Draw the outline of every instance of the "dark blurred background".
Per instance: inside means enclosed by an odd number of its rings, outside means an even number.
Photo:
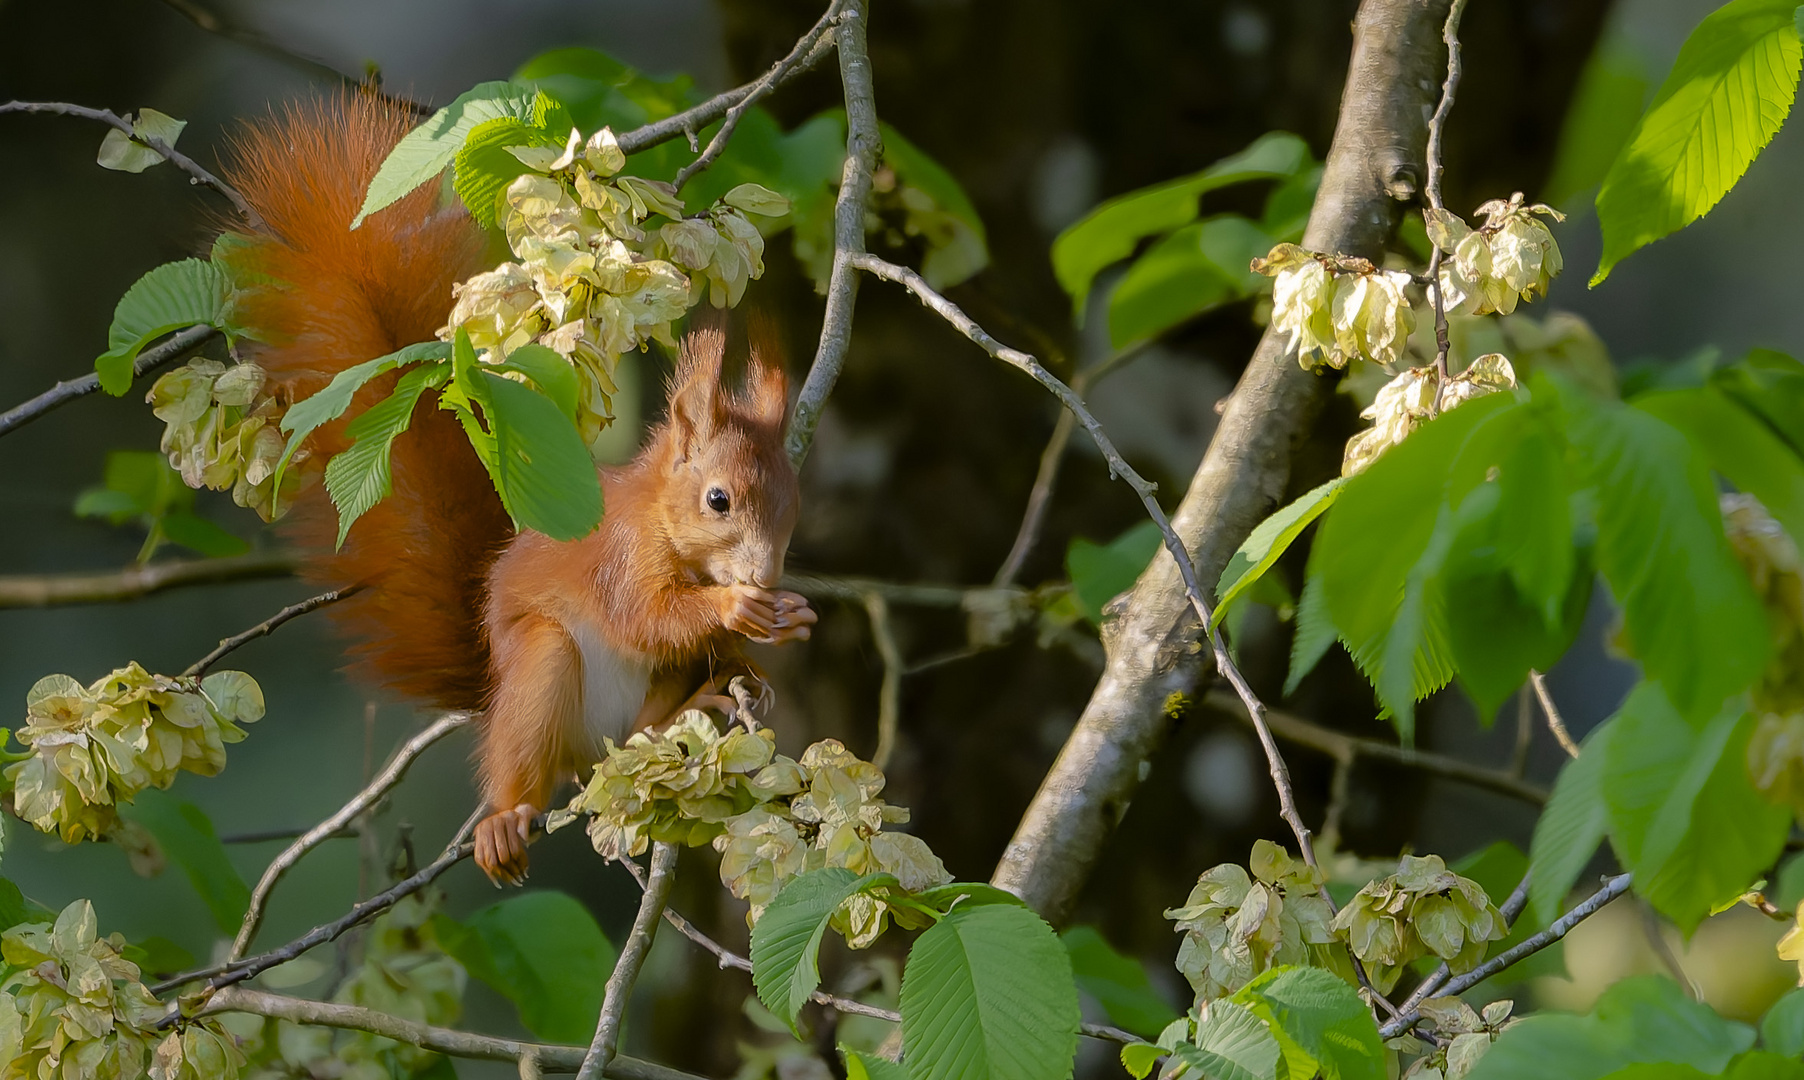
[[[1303,135],[1319,158],[1328,150],[1350,43],[1351,0],[1233,3],[1162,0],[873,0],[870,29],[879,113],[958,177],[987,225],[992,264],[951,295],[1002,339],[1037,352],[1063,373],[1107,355],[1098,327],[1077,331],[1046,255],[1053,235],[1105,197],[1197,170],[1277,128]],[[1474,0],[1465,19],[1466,72],[1447,143],[1447,204],[1460,211],[1513,191],[1559,199],[1572,216],[1556,230],[1569,267],[1547,304],[1587,318],[1619,362],[1677,360],[1704,348],[1804,347],[1804,307],[1787,302],[1804,260],[1794,195],[1804,138],[1791,124],[1709,219],[1627,261],[1598,292],[1584,289],[1599,249],[1589,190],[1547,192],[1562,163],[1561,131],[1586,62],[1602,55],[1635,100],[1651,91],[1711,0]],[[871,282],[861,293],[852,355],[810,459],[791,569],[943,584],[986,584],[1010,547],[1055,410],[1042,391],[988,359],[896,291]],[[594,45],[658,77],[686,71],[709,93],[762,72],[820,13],[815,0],[205,1],[217,16],[349,74],[377,68],[387,88],[438,104],[552,46]],[[7,115],[0,126],[0,407],[90,369],[118,295],[149,267],[206,249],[213,203],[169,167],[129,176],[93,165],[103,128],[77,119]],[[1031,631],[1012,644],[908,676],[889,794],[959,879],[985,879],[1099,672],[1095,646],[1039,648]],[[211,165],[237,126],[328,84],[271,52],[201,30],[170,0],[97,0],[83,4],[0,1],[0,97],[163,111],[190,121],[181,148]],[[1198,706],[1177,727],[1085,893],[1079,917],[1147,965],[1175,1004],[1189,996],[1169,962],[1179,941],[1160,911],[1181,902],[1198,872],[1283,833],[1256,746],[1235,722]],[[262,682],[270,708],[219,779],[182,778],[175,793],[205,807],[224,834],[309,825],[340,805],[421,718],[338,675],[339,644],[317,616],[246,647],[231,660]],[[114,448],[153,449],[160,426],[136,395],[79,401],[0,443],[0,573],[21,574],[125,567],[143,535],[74,517],[70,505]],[[171,672],[308,591],[293,581],[191,588],[120,606],[0,611],[0,700],[17,703],[40,675],[64,671],[85,682],[131,659]],[[1243,303],[1174,330],[1094,394],[1095,410],[1135,463],[1174,503],[1207,445],[1216,413],[1260,334]],[[106,929],[167,936],[203,959],[222,944],[180,873],[138,879],[110,845],[67,848],[9,821],[4,873],[49,907],[90,896]],[[1342,849],[1383,858],[1410,847],[1457,857],[1502,837],[1526,848],[1533,807],[1402,769],[1363,764],[1351,774]],[[882,669],[862,607],[826,602],[814,642],[767,656],[781,695],[774,722],[789,753],[828,735],[871,753]],[[669,934],[658,939],[627,1049],[720,1076],[738,1069],[735,1040],[761,1038],[740,1012],[750,983]],[[1106,541],[1140,518],[1135,502],[1079,436],[1022,583],[1059,580],[1071,537]],[[463,738],[426,755],[379,819],[385,846],[408,824],[421,850],[436,849],[473,806]],[[347,908],[360,888],[357,844],[343,840],[313,855],[279,892],[263,941],[281,940]],[[567,889],[589,904],[616,941],[629,923],[636,890],[570,830],[535,850],[533,887]],[[1611,614],[1600,598],[1580,644],[1551,680],[1578,735],[1609,713],[1631,678],[1601,647]],[[812,354],[821,302],[779,238],[751,298],[779,316],[797,375]],[[1321,723],[1382,737],[1367,689],[1338,649],[1284,707]],[[1487,733],[1455,690],[1427,708],[1422,745],[1498,766],[1513,752],[1514,707]],[[1710,963],[1736,968],[1743,998],[1770,984],[1770,937],[1758,921],[1703,931],[1685,962],[1708,990]],[[1651,963],[1645,937],[1603,920],[1594,945],[1568,948],[1578,981],[1540,986],[1544,1001],[1584,1005],[1588,977]],[[676,906],[732,945],[744,945],[743,907],[720,890],[708,849],[686,853]],[[912,663],[965,645],[962,614],[897,605],[895,629]],[[1299,493],[1335,473],[1358,406],[1343,398],[1323,418],[1291,483]],[[1255,619],[1241,648],[1259,691],[1275,702],[1283,680],[1289,630]],[[765,102],[787,127],[840,100],[831,61]],[[1331,768],[1320,754],[1289,750],[1306,818],[1325,813]],[[509,1004],[473,983],[465,1019],[474,1030],[520,1034]],[[222,496],[202,495],[202,510],[265,549],[280,539]],[[463,915],[495,898],[472,866],[444,877],[450,912]],[[1528,779],[1549,785],[1563,757],[1543,730],[1529,752]],[[233,844],[237,867],[252,880],[278,844]],[[1263,190],[1211,194],[1205,209],[1257,211]],[[657,387],[662,358],[637,359],[640,387]],[[1107,1054],[1085,1052],[1083,1071],[1111,1075]],[[502,1068],[459,1062],[467,1077]]]

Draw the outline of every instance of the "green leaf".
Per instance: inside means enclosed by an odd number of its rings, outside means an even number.
[[[1622,34],[1608,34],[1598,43],[1582,71],[1562,125],[1550,176],[1542,193],[1546,202],[1569,210],[1577,198],[1599,185],[1633,130],[1647,96],[1649,81],[1646,62]]]
[[[553,401],[562,413],[575,423],[579,390],[578,379],[572,363],[550,348],[535,344],[526,344],[518,347],[508,354],[506,362],[487,366],[487,370],[499,373],[512,372],[526,376],[538,390]]]
[[[1602,283],[1616,263],[1638,249],[1681,228],[1707,213],[1737,182],[1782,125],[1791,108],[1799,79],[1801,50],[1793,0],[1732,0],[1705,18],[1684,43],[1672,69],[1603,182],[1596,204],[1603,235],[1603,254],[1591,286]]]
[[[1325,1080],[1382,1080],[1385,1076],[1385,1053],[1373,1016],[1351,984],[1325,969],[1306,967],[1280,967],[1263,974],[1233,995],[1232,1000],[1249,1006],[1318,1063]]]
[[[946,243],[929,236],[929,248],[924,257],[921,272],[931,287],[941,289],[956,285],[981,270],[989,261],[986,230],[973,204],[952,174],[889,124],[880,123],[884,160],[895,172],[898,181],[929,196],[937,207],[949,215],[957,225],[954,235]]]
[[[1785,354],[1765,349],[1754,349],[1741,361],[1712,373],[1709,382],[1751,412],[1763,418],[1769,427],[1790,446],[1794,453],[1804,457],[1804,364]]]
[[[1075,318],[1081,326],[1086,302],[1095,275],[1108,266],[1130,256],[1142,240],[1181,228],[1198,218],[1200,197],[1208,191],[1252,180],[1291,178],[1313,164],[1306,144],[1298,136],[1274,131],[1259,138],[1246,149],[1191,176],[1142,189],[1108,200],[1059,234],[1052,244],[1051,256],[1058,282],[1073,299]]]
[[[337,545],[341,548],[353,522],[391,492],[390,451],[394,440],[409,427],[418,399],[427,388],[441,386],[451,373],[441,364],[413,369],[399,381],[390,396],[365,410],[346,428],[346,435],[355,441],[329,461],[324,471],[325,486],[339,514]]]
[[[1765,614],[1725,538],[1716,490],[1704,462],[1677,430],[1639,409],[1596,401],[1561,385],[1575,472],[1596,490],[1597,563],[1622,610],[1626,643],[1650,679],[1658,680],[1681,712],[1697,725],[1718,713],[1724,699],[1745,689],[1762,672],[1772,649]],[[1537,395],[1556,385],[1537,379]]]
[[[1804,460],[1760,419],[1712,385],[1694,389],[1656,392],[1636,398],[1632,404],[1681,431],[1708,458],[1711,467],[1740,490],[1756,497],[1795,540],[1804,537]]]
[[[196,965],[192,954],[171,940],[160,936],[150,936],[128,944],[122,952],[125,958],[138,965],[145,975],[166,977],[192,968]]]
[[[1804,1080],[1804,1062],[1797,1061],[1795,1055],[1781,1055],[1761,1050],[1756,1050],[1741,1054],[1722,1075],[1727,1080]]]
[[[237,933],[249,903],[250,889],[231,863],[210,819],[199,807],[154,788],[142,792],[133,803],[120,807],[122,814],[147,829],[170,860],[181,868],[209,911],[218,929],[228,937]]]
[[[1498,841],[1448,865],[1453,872],[1477,882],[1500,908],[1529,871],[1529,857],[1509,841]],[[1494,976],[1491,982],[1495,987],[1543,975],[1560,977],[1566,974],[1562,943],[1557,941],[1551,946],[1534,953]],[[1501,954],[1541,929],[1531,908],[1516,919],[1505,938],[1489,945],[1489,955]]]
[[[1265,291],[1271,282],[1248,268],[1252,259],[1267,254],[1277,241],[1247,218],[1225,213],[1188,225],[1162,238],[1136,259],[1110,295],[1108,321],[1111,343],[1117,350],[1159,334],[1209,309]]]
[[[1219,600],[1210,630],[1220,623],[1222,613],[1232,601],[1268,571],[1311,523],[1333,505],[1346,481],[1338,477],[1313,489],[1271,515],[1256,527],[1231,558],[1221,574],[1216,589]]]
[[[1753,789],[1746,770],[1746,743],[1754,721],[1737,706],[1725,710],[1698,731],[1677,711],[1655,683],[1641,683],[1617,712],[1604,758],[1602,791],[1609,810],[1611,839],[1624,865],[1635,874],[1635,890],[1688,934],[1721,903],[1746,890],[1779,857],[1791,822],[1790,809],[1767,802]]]
[[[161,518],[160,527],[164,535],[173,542],[208,557],[222,557],[243,554],[251,548],[245,540],[213,522],[186,511],[173,511]]]
[[[1071,1075],[1080,1019],[1078,998],[1067,953],[1050,928],[1028,908],[1004,904],[956,907],[917,939],[908,956],[901,988],[902,1034],[910,1075],[918,1080],[1056,1080]]]
[[[31,912],[18,886],[10,880],[0,876],[0,932],[31,920]]]
[[[1794,1058],[1804,1053],[1804,988],[1795,988],[1786,993],[1770,1007],[1760,1022],[1760,1038],[1763,1048],[1770,1052]]]
[[[1593,730],[1582,743],[1580,756],[1563,765],[1548,803],[1535,826],[1531,848],[1531,909],[1537,922],[1546,926],[1562,913],[1566,897],[1608,831],[1609,811],[1603,795],[1603,768],[1611,728],[1605,725]]]
[[[1244,1006],[1230,1000],[1212,1003],[1206,1018],[1199,1023],[1194,1044],[1179,1044],[1173,1056],[1209,1080],[1276,1080],[1282,1053],[1279,1042],[1264,1020]]]
[[[505,117],[529,123],[534,119],[535,90],[505,80],[477,84],[405,136],[388,155],[371,182],[364,203],[349,227],[356,230],[367,217],[390,205],[440,174],[453,160],[471,132],[481,123]]]
[[[291,433],[277,466],[275,484],[279,490],[287,466],[305,438],[319,427],[339,417],[348,409],[356,393],[370,380],[391,370],[427,360],[444,360],[451,355],[451,346],[447,343],[434,341],[410,345],[393,353],[355,365],[340,372],[321,390],[291,406],[281,420],[281,429]]]
[[[139,139],[155,138],[172,149],[188,123],[150,108],[143,108],[131,123],[133,135],[129,136],[116,127],[106,133],[97,157],[97,164],[111,170],[138,173],[165,160],[161,153]]]
[[[1024,901],[1016,895],[986,883],[955,881],[914,894],[914,899],[943,913],[956,904],[967,906],[986,904],[1008,904],[1025,907]]]
[[[1170,1053],[1165,1048],[1151,1043],[1133,1043],[1122,1046],[1119,1056],[1124,1069],[1137,1080],[1143,1080],[1150,1075],[1158,1060]]]
[[[1709,1006],[1690,1000],[1679,986],[1665,977],[1648,975],[1625,979],[1607,988],[1589,1016],[1546,1012],[1527,1017],[1505,1029],[1468,1075],[1469,1080],[1598,1080],[1628,1065],[1643,1062],[1672,1062],[1715,1074],[1753,1043],[1753,1031],[1745,1025],[1720,1018]]]
[[[113,396],[122,396],[131,386],[134,359],[154,338],[201,323],[224,328],[231,288],[225,272],[203,259],[186,259],[153,268],[130,287],[117,304],[108,335],[109,349],[94,361],[102,390]]]
[[[606,983],[617,954],[588,910],[574,898],[562,892],[542,891],[518,895],[479,911],[461,924],[446,919],[438,932],[439,940],[466,969],[516,1004],[521,1021],[534,1036],[547,1042],[578,1043],[591,1036],[602,1004]]]
[[[574,540],[587,535],[599,525],[604,510],[598,471],[572,420],[553,399],[534,389],[491,372],[485,372],[486,414],[495,442],[498,487],[516,524],[558,540]]]
[[[1118,953],[1093,926],[1077,926],[1060,935],[1067,951],[1078,989],[1096,1000],[1113,1024],[1137,1035],[1152,1037],[1178,1017],[1178,1013],[1155,988],[1142,962]]]
[[[1162,535],[1156,523],[1149,521],[1134,525],[1104,546],[1080,537],[1072,539],[1067,551],[1066,565],[1078,607],[1090,622],[1100,626],[1104,606],[1116,596],[1130,588],[1162,545]]]
[[[871,1054],[861,1053],[841,1046],[841,1052],[845,1062],[847,1080],[910,1080],[910,1072],[902,1064]]]
[[[454,190],[479,226],[490,227],[497,223],[500,196],[516,178],[533,171],[506,150],[510,147],[538,147],[563,148],[569,132],[553,133],[517,117],[505,116],[483,122],[471,130],[455,156]]]
[[[1327,609],[1321,574],[1316,570],[1314,552],[1296,610],[1289,671],[1283,689],[1283,696],[1289,697],[1337,640],[1337,632]]]
[[[893,878],[883,874],[858,875],[843,868],[825,868],[804,873],[787,883],[761,915],[751,931],[751,952],[754,985],[760,1002],[794,1028],[797,1016],[819,985],[818,951],[830,918],[847,899]]]

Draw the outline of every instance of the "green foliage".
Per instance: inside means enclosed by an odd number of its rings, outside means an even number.
[[[409,370],[388,397],[363,411],[346,428],[346,436],[354,440],[348,448],[333,457],[324,470],[325,486],[340,517],[336,543],[341,548],[352,524],[392,490],[390,453],[394,440],[409,428],[418,399],[428,389],[443,385],[452,372],[442,363]]]
[[[818,950],[833,914],[851,897],[881,885],[894,883],[894,878],[886,874],[858,875],[844,868],[828,867],[803,873],[786,884],[753,927],[751,947],[755,987],[761,1002],[793,1028],[801,1008],[819,986]]]
[[[1162,535],[1155,523],[1149,521],[1134,525],[1104,546],[1081,537],[1074,538],[1067,549],[1066,568],[1072,584],[1073,596],[1081,613],[1094,625],[1100,625],[1105,605],[1116,596],[1130,588],[1162,545]]]
[[[1804,364],[1785,354],[1765,349],[1754,349],[1741,361],[1710,375],[1710,383],[1766,422],[1798,455],[1804,455]]]
[[[119,397],[131,387],[134,361],[141,350],[155,338],[199,323],[230,330],[228,317],[231,289],[227,273],[213,263],[203,259],[186,259],[153,268],[130,287],[117,304],[108,335],[109,349],[94,361],[102,390]]]
[[[1696,388],[1653,392],[1636,398],[1633,404],[1677,429],[1705,454],[1712,468],[1744,492],[1755,496],[1793,538],[1804,537],[1804,457],[1751,410],[1713,384]]]
[[[496,485],[516,524],[559,540],[575,540],[592,532],[602,519],[603,503],[599,475],[576,428],[554,399],[539,390],[485,371],[486,395],[483,411],[496,440]]]
[[[1795,1058],[1804,1053],[1804,988],[1797,988],[1789,991],[1770,1007],[1760,1023],[1759,1029],[1761,1046],[1769,1052]]]
[[[1323,585],[1324,579],[1312,559],[1294,617],[1294,629],[1288,673],[1282,692],[1287,697],[1295,692],[1304,677],[1308,675],[1337,640],[1337,631],[1327,608]]]
[[[1601,263],[1590,285],[1602,283],[1616,263],[1638,249],[1688,225],[1712,209],[1745,172],[1783,123],[1791,108],[1799,79],[1801,50],[1793,0],[1733,0],[1705,18],[1686,41],[1672,69],[1605,178],[1596,203],[1604,240]]]
[[[104,168],[137,174],[165,160],[162,154],[141,140],[156,139],[172,149],[188,123],[154,109],[142,108],[136,118],[127,113],[123,118],[131,123],[131,135],[117,128],[110,129],[104,137],[97,158],[97,164]]]
[[[1176,1019],[1178,1014],[1153,985],[1143,963],[1116,951],[1094,927],[1078,925],[1059,935],[1066,948],[1078,989],[1093,998],[1101,1005],[1112,1024],[1139,1035],[1151,1037]]]
[[[1530,869],[1529,857],[1509,841],[1499,840],[1452,863],[1450,869],[1480,885],[1494,904],[1501,908]],[[1502,985],[1543,975],[1563,976],[1566,972],[1562,941],[1532,954],[1493,977],[1492,985]],[[1531,907],[1518,916],[1505,937],[1490,944],[1489,955],[1501,955],[1545,926]]]
[[[1279,1041],[1265,1021],[1249,1009],[1230,1000],[1213,1004],[1204,1019],[1199,1022],[1193,1043],[1179,1044],[1173,1055],[1176,1060],[1209,1080],[1276,1080],[1284,1056]]]
[[[1067,952],[1049,926],[1027,908],[1005,904],[956,906],[916,940],[909,954],[901,990],[903,1044],[910,1075],[919,1080],[1057,1080],[1070,1075],[1080,1019],[1078,997]]]
[[[1746,742],[1753,722],[1739,704],[1720,713],[1700,730],[1687,721],[1654,683],[1642,683],[1609,723],[1614,727],[1603,754],[1602,793],[1609,811],[1611,840],[1624,865],[1634,873],[1636,890],[1688,934],[1714,909],[1747,889],[1757,876],[1778,859],[1791,823],[1790,809],[1767,802],[1753,788],[1748,776]]]
[[[438,942],[470,973],[496,989],[516,1005],[521,1021],[538,1039],[556,1043],[580,1043],[591,1037],[617,953],[589,912],[579,901],[560,891],[535,891],[508,899],[477,912],[460,924],[440,916],[433,921]]]
[[[165,541],[176,543],[209,557],[236,555],[248,550],[248,544],[222,527],[192,512],[196,496],[160,452],[116,450],[108,453],[101,486],[85,490],[78,496],[73,509],[77,516],[103,518],[115,525],[134,523],[146,529],[147,535],[137,559],[145,563]]]
[[[477,84],[408,133],[385,159],[373,179],[361,208],[350,225],[355,230],[367,217],[396,202],[443,171],[452,162],[472,131],[483,123],[505,117],[528,123],[534,120],[535,91],[510,82],[500,81]]]
[[[154,789],[141,794],[124,813],[127,818],[148,830],[166,857],[180,867],[207,908],[219,930],[229,937],[237,933],[249,903],[250,889],[231,862],[210,818],[199,806]]]
[[[1279,968],[1256,979],[1230,999],[1249,1008],[1279,1031],[1289,1059],[1298,1051],[1307,1056],[1325,1080],[1381,1080],[1385,1075],[1385,1054],[1375,1022],[1356,989],[1346,981],[1319,967]],[[1289,1075],[1296,1080],[1311,1074],[1291,1066]]]
[[[1563,765],[1550,799],[1536,823],[1531,848],[1532,879],[1530,893],[1531,907],[1535,920],[1545,925],[1559,916],[1566,897],[1608,831],[1609,813],[1603,794],[1603,768],[1611,727],[1605,726],[1594,730],[1582,743],[1580,756]]]
[[[578,378],[572,366],[553,350],[543,346],[530,344],[518,347],[509,353],[505,362],[488,366],[488,370],[498,374],[511,373],[523,375],[573,423],[576,419],[579,388]]]
[[[1690,1000],[1679,986],[1664,977],[1642,976],[1622,980],[1606,990],[1589,1015],[1546,1013],[1531,1016],[1505,1030],[1468,1076],[1468,1080],[1542,1080],[1556,1076],[1566,1080],[1596,1080],[1634,1063],[1667,1062],[1690,1066],[1712,1075],[1722,1070],[1735,1056],[1751,1047],[1755,1033],[1745,1025],[1723,1019],[1707,1006]]]
[[[986,231],[972,203],[952,174],[886,123],[880,126],[884,163],[893,170],[899,187],[897,195],[904,211],[906,232],[923,237],[927,246],[920,273],[934,289],[942,289],[958,284],[982,269],[989,261]]]
[[[1247,269],[1251,262],[1269,252],[1278,239],[1240,214],[1221,214],[1187,225],[1161,238],[1136,259],[1108,297],[1108,325],[1111,345],[1118,349],[1146,340],[1218,306],[1262,292],[1270,283]]]
[[[843,1050],[847,1080],[909,1080],[911,1074],[903,1065],[872,1054],[866,1054],[850,1050]]]
[[[552,131],[512,116],[504,116],[482,122],[471,130],[455,156],[454,190],[478,224],[490,228],[497,223],[499,203],[506,186],[531,170],[507,149],[511,147],[533,147],[562,148],[569,133]],[[535,113],[544,111],[535,107]]]
[[[284,472],[305,439],[317,428],[343,415],[352,402],[355,394],[372,379],[391,370],[429,360],[447,360],[451,354],[451,344],[435,341],[410,345],[393,353],[355,365],[340,372],[322,389],[289,407],[281,420],[281,429],[291,433],[276,470],[276,484],[280,484]]]
[[[1269,571],[1307,527],[1333,504],[1345,482],[1345,478],[1335,478],[1311,490],[1261,522],[1235,552],[1221,574],[1216,590],[1219,601],[1211,629],[1220,623],[1223,614],[1230,604]]]

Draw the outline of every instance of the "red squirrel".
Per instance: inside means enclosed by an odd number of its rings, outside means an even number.
[[[425,705],[481,711],[476,769],[490,814],[475,827],[475,860],[496,884],[524,879],[529,824],[557,791],[600,757],[603,737],[619,740],[695,706],[721,707],[727,679],[751,670],[738,649],[740,638],[776,643],[806,639],[817,616],[798,594],[775,590],[798,509],[797,476],[782,447],[788,385],[781,367],[755,335],[740,391],[722,385],[725,334],[712,327],[686,337],[670,388],[668,414],[630,465],[599,469],[606,508],[601,526],[586,538],[562,543],[529,531],[515,534],[490,481],[453,416],[425,398],[392,451],[393,493],[357,521],[341,550],[329,555],[337,518],[318,485],[297,499],[290,530],[311,551],[305,574],[334,586],[365,586],[331,610],[354,638],[354,668]],[[409,118],[365,94],[294,105],[238,138],[227,177],[267,223],[230,256],[275,283],[249,292],[238,315],[264,341],[254,352],[285,403],[301,400],[353,365],[433,337],[452,309],[451,285],[483,269],[484,237],[461,207],[442,209],[430,184],[350,230],[370,179],[410,125]],[[346,446],[345,425],[395,385],[394,374],[367,385],[344,418],[315,432],[306,445],[316,466]]]

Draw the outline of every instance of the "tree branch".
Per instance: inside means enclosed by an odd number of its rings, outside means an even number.
[[[1426,151],[1427,178],[1426,195],[1430,208],[1442,211],[1443,140],[1445,127],[1462,73],[1458,28],[1467,0],[1452,0],[1443,28],[1442,39],[1447,49],[1447,66],[1440,99],[1429,122]],[[1450,352],[1449,330],[1439,272],[1444,258],[1444,253],[1437,243],[1433,248],[1427,273],[1429,294],[1434,314],[1436,345],[1435,367],[1438,377],[1434,407],[1437,412],[1449,381],[1448,359]]]
[[[614,1059],[625,1010],[655,933],[657,921],[665,910],[673,879],[679,849],[675,843],[655,842],[652,847],[650,867],[643,894],[632,928],[606,984],[604,998],[593,1040],[578,1072],[578,1080],[597,1080]]]
[[[98,374],[90,373],[75,379],[60,381],[49,390],[15,407],[0,415],[0,437],[73,400],[99,390]],[[178,332],[157,346],[141,352],[133,364],[133,379],[201,347],[219,332],[210,326],[198,325]]]
[[[799,68],[811,65],[817,59],[816,48],[836,25],[841,10],[850,0],[832,0],[828,8],[810,30],[800,38],[790,52],[780,60],[763,76],[742,88],[746,92],[726,110],[721,126],[710,140],[705,150],[693,161],[679,170],[673,181],[674,186],[679,192],[688,181],[715,161],[725,149],[730,138],[743,116],[751,107]]]
[[[821,413],[843,367],[849,346],[858,279],[850,260],[864,252],[866,206],[881,145],[866,37],[866,0],[847,0],[835,31],[846,106],[848,131],[847,152],[835,209],[835,251],[828,283],[826,307],[817,351],[792,413],[785,444],[792,462],[799,468],[809,451]]]
[[[1169,727],[1163,705],[1172,694],[1192,694],[1206,673],[1209,650],[1197,650],[1202,634],[1182,565],[1194,560],[1193,578],[1213,582],[1252,527],[1278,504],[1287,487],[1292,443],[1303,436],[1332,383],[1301,368],[1278,334],[1268,329],[1227,405],[1210,447],[1173,519],[1189,559],[1157,554],[1104,632],[1107,664],[1091,700],[1016,831],[993,880],[1057,923],[1064,919]],[[1304,239],[1307,248],[1377,259],[1397,216],[1396,201],[1416,195],[1432,89],[1440,58],[1431,44],[1447,10],[1447,0],[1365,0],[1354,25],[1354,47],[1337,130]]]
[[[871,591],[864,595],[864,605],[870,620],[874,644],[883,663],[884,670],[879,696],[878,741],[870,762],[880,771],[886,770],[895,748],[900,719],[900,692],[904,663],[890,617],[887,602],[881,592]]]
[[[340,809],[298,838],[269,864],[252,892],[247,910],[226,960],[228,964],[238,961],[248,949],[259,927],[269,898],[281,878],[313,848],[338,834],[401,782],[413,761],[428,748],[447,735],[469,723],[472,718],[469,713],[448,713],[409,739],[398,748],[382,771]]]
[[[111,111],[59,102],[27,102],[15,100],[0,105],[0,113],[46,113],[75,116],[105,123],[124,133],[133,141],[151,149],[189,176],[191,183],[208,187],[228,200],[252,228],[262,229],[264,223],[256,212],[233,187],[226,184],[192,159],[177,151],[159,138],[136,134],[131,123]]]
[[[222,640],[217,647],[182,673],[186,676],[202,676],[217,662],[236,649],[256,638],[268,635],[286,622],[352,595],[360,590],[362,586],[351,586],[322,594],[283,608],[272,617],[244,631]]]
[[[630,155],[678,137],[687,137],[693,150],[697,143],[697,133],[712,123],[723,118],[735,106],[753,93],[764,80],[761,79],[726,91],[674,115],[644,125],[619,135],[617,141],[623,153]],[[834,38],[824,34],[801,59],[770,83],[770,90],[814,67],[834,45]]]
[[[528,1043],[421,1024],[367,1008],[337,1003],[307,1000],[236,986],[219,991],[196,1015],[207,1016],[233,1012],[270,1017],[295,1023],[363,1031],[449,1056],[479,1060],[518,1061],[529,1056],[545,1071],[574,1072],[585,1055],[582,1047]],[[631,1057],[617,1056],[603,1074],[615,1080],[701,1080],[695,1075]]]
[[[1545,677],[1539,672],[1531,669],[1529,676],[1530,683],[1545,715],[1548,726],[1562,748],[1570,758],[1577,758],[1580,753],[1580,748],[1567,729],[1546,685]]]
[[[163,590],[182,586],[290,576],[298,569],[298,558],[286,552],[268,552],[229,557],[171,561],[99,573],[0,576],[0,609],[116,602],[137,599]]]

